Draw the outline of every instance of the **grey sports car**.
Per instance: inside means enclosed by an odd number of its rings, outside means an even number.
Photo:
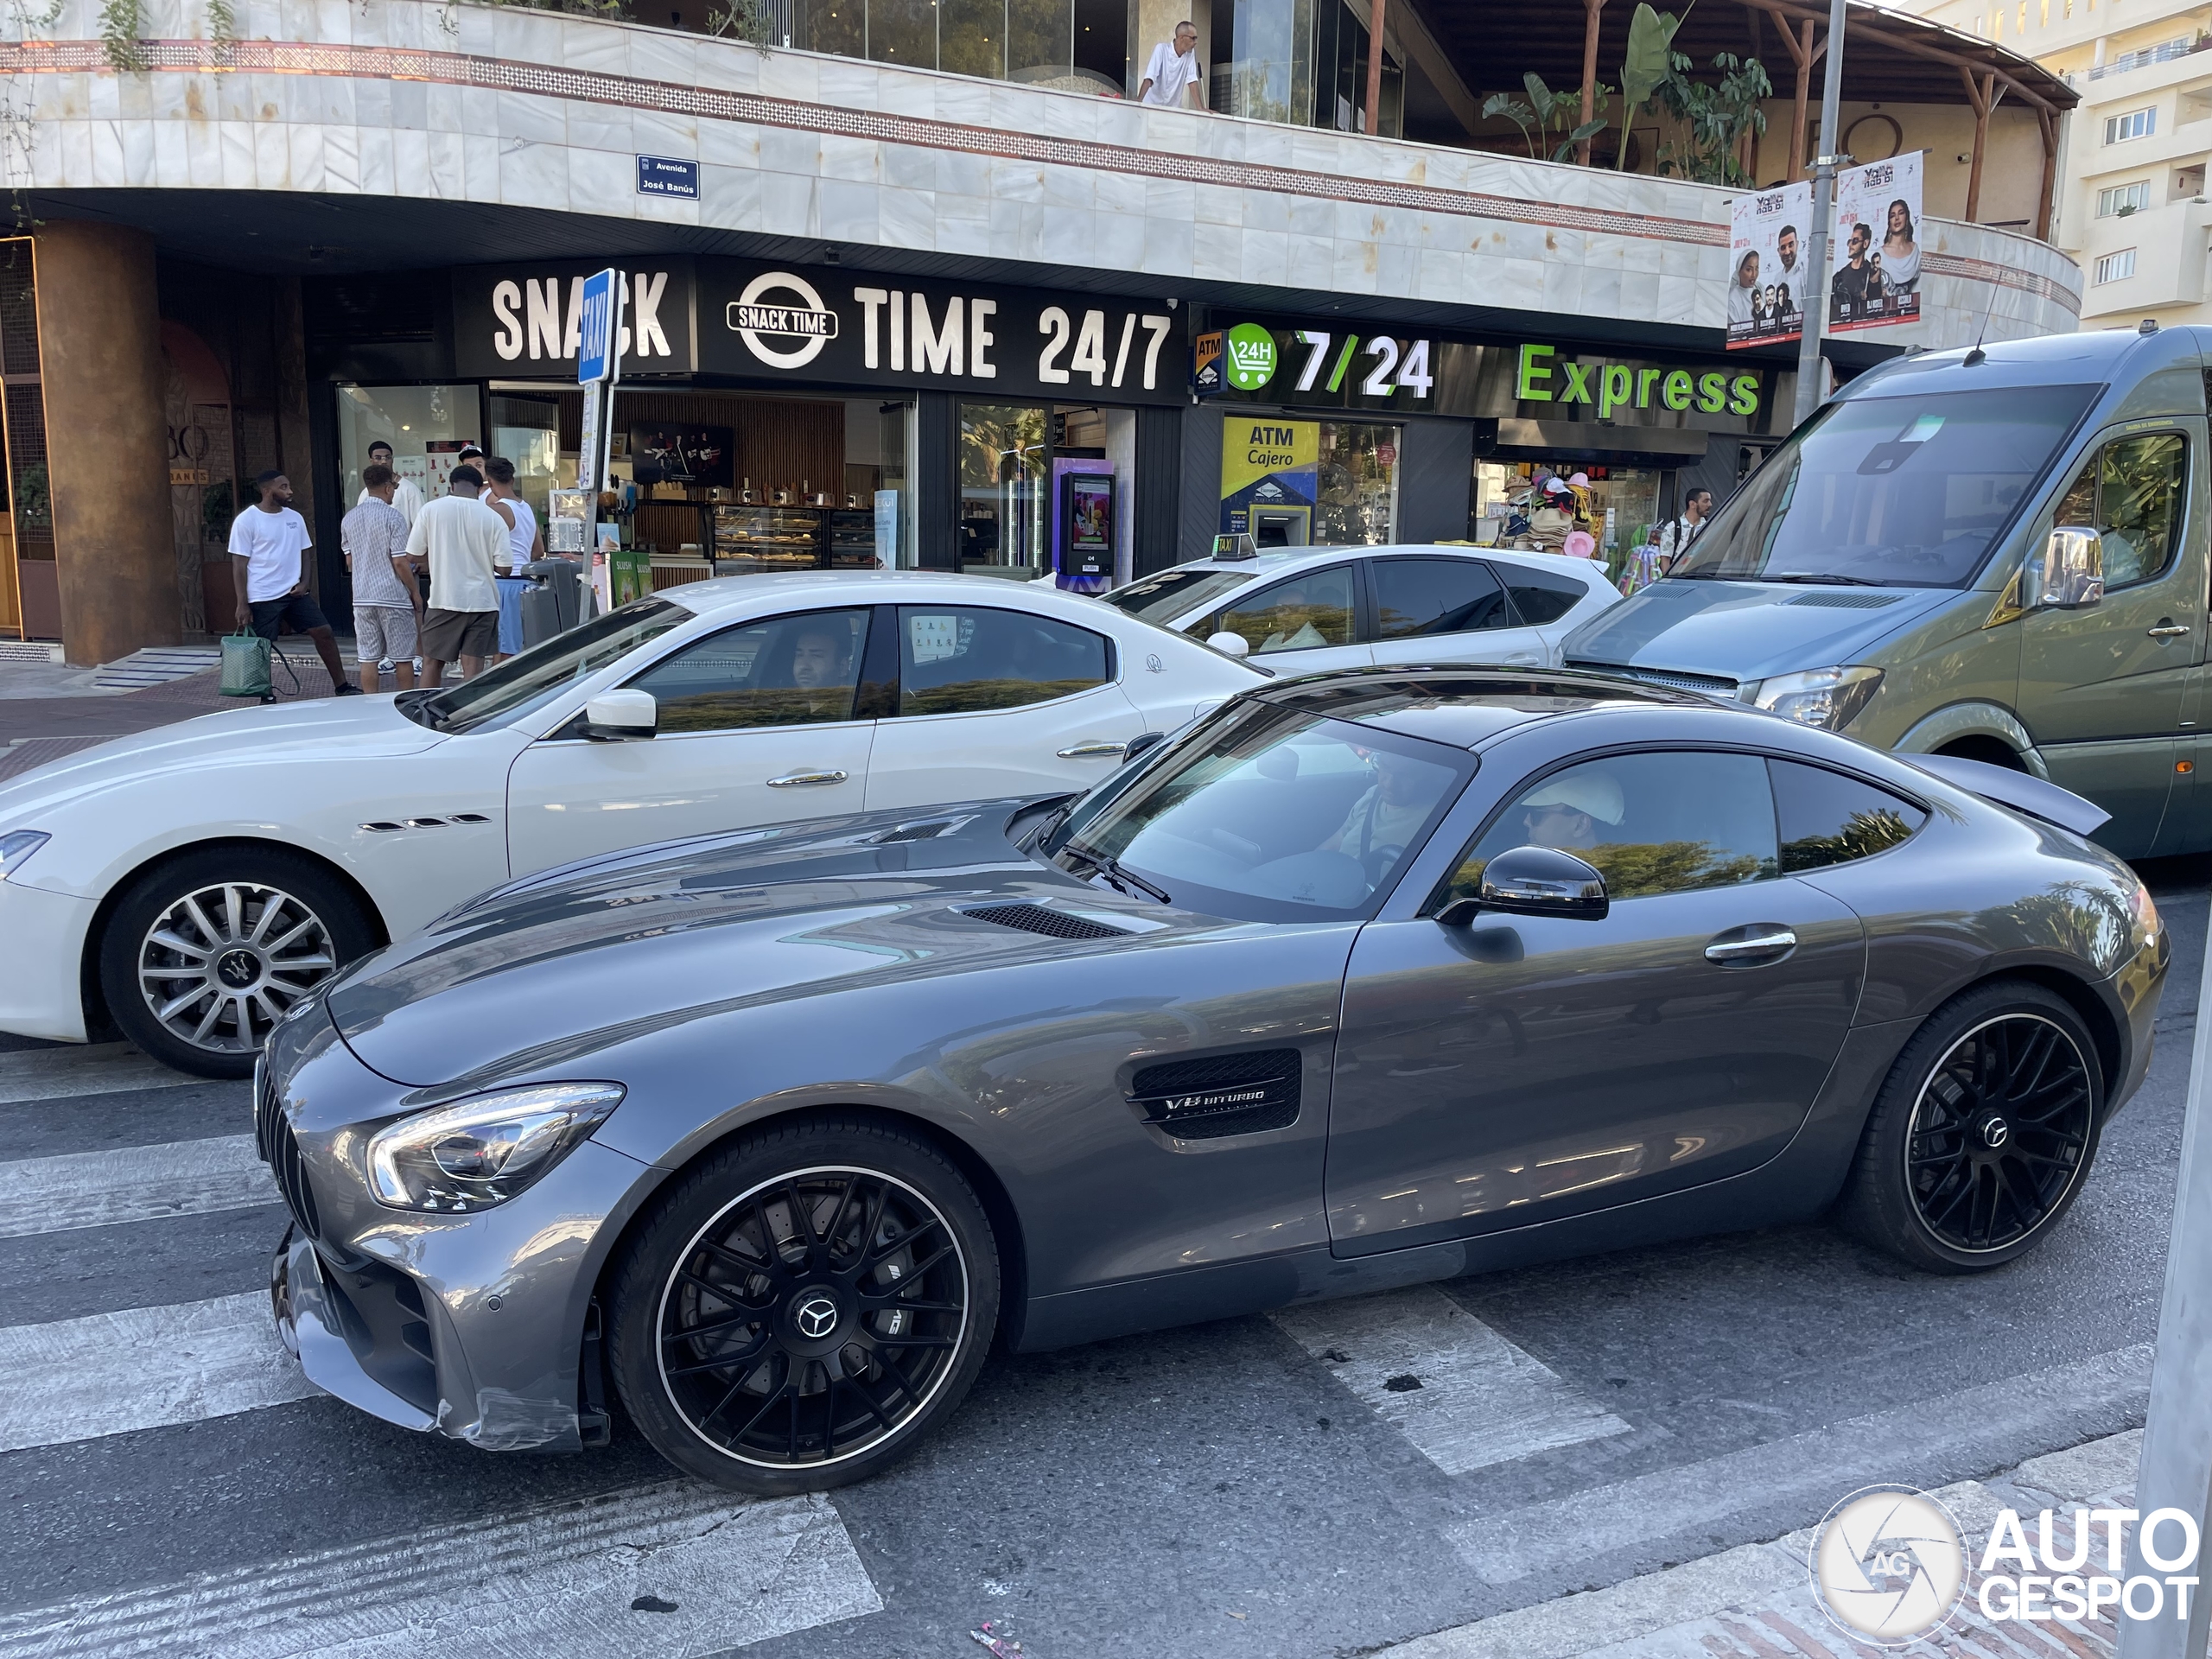
[[[2014,1259],[2055,1228],[2086,1179],[2104,1122],[2142,1078],[2169,950],[2155,907],[2129,868],[2081,837],[2100,813],[2039,780],[1955,760],[1916,764],[1757,711],[1598,676],[1457,669],[1352,671],[1261,688],[1141,756],[1089,793],[761,829],[613,855],[498,889],[344,974],[276,1028],[257,1083],[258,1134],[296,1221],[274,1267],[276,1317],[314,1381],[381,1418],[495,1449],[577,1447],[605,1438],[612,1395],[669,1460],[706,1478],[759,1493],[819,1489],[870,1475],[954,1411],[995,1339],[1025,1351],[1670,1237],[1835,1214],[1865,1238],[1931,1272],[1972,1272]]]

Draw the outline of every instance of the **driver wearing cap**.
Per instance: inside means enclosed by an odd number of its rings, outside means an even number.
[[[1598,824],[1618,829],[1624,815],[1624,798],[1618,780],[1604,772],[1588,768],[1578,768],[1549,779],[1522,799],[1519,806],[1526,843],[1565,850],[1592,848],[1599,844]]]

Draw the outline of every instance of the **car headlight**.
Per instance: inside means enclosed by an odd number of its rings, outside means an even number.
[[[0,835],[0,880],[3,880],[12,874],[40,848],[52,838],[48,833],[30,830],[16,830]]]
[[[372,1187],[378,1202],[393,1208],[454,1213],[486,1209],[515,1197],[550,1171],[613,1111],[626,1095],[621,1084],[594,1082],[542,1084],[461,1101],[397,1120],[371,1136],[365,1154]]]
[[[1827,668],[1773,677],[1761,683],[1754,700],[1755,706],[1801,723],[1840,732],[1866,707],[1883,679],[1883,670],[1870,665]]]
[[[2145,887],[2138,881],[2133,897],[2133,946],[2138,951],[2157,944],[2161,929],[2161,919],[2153,899]]]

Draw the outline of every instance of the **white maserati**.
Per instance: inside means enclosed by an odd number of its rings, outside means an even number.
[[[220,712],[104,744],[0,785],[0,1031],[74,1042],[105,1018],[149,1055],[203,1076],[245,1076],[271,1025],[338,966],[504,880],[610,850],[685,836],[840,814],[1089,785],[1114,768],[1140,734],[1169,731],[1265,677],[1198,642],[1090,600],[988,578],[874,572],[759,575],[691,584],[623,607],[452,689]]]

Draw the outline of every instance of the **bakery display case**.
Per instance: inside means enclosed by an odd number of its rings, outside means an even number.
[[[875,515],[873,508],[846,508],[829,511],[829,564],[833,569],[875,569],[878,565],[875,536]]]
[[[713,509],[714,556],[717,560],[748,561],[753,568],[768,570],[820,568],[827,563],[827,512],[817,508],[721,504]]]

